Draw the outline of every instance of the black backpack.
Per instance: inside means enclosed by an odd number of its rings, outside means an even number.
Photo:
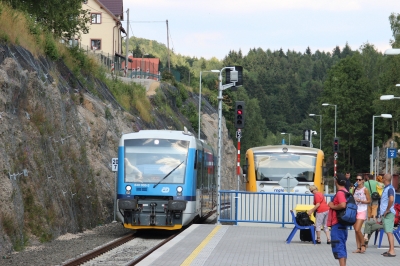
[[[315,223],[312,221],[307,213],[308,212],[297,212],[296,217],[296,221],[299,226],[309,226]]]

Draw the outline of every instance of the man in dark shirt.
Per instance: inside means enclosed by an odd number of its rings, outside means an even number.
[[[345,187],[347,191],[350,191],[350,182],[351,184],[350,177],[350,172],[346,172],[345,176],[346,180],[346,182]]]

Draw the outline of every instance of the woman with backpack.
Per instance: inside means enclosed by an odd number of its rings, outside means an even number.
[[[327,220],[329,208],[326,202],[324,195],[320,192],[318,192],[318,190],[316,186],[312,185],[309,187],[309,191],[314,194],[314,200],[313,204],[316,205],[310,210],[306,212],[309,216],[316,211],[316,228],[317,238],[316,242],[317,244],[321,244],[321,237],[320,239],[321,231],[321,226],[323,226],[324,230],[327,240],[327,244],[331,244],[330,235],[329,229],[327,225]]]
[[[357,248],[353,253],[365,253],[366,247],[363,233],[361,231],[364,222],[367,218],[367,212],[368,206],[371,201],[370,194],[368,190],[364,185],[364,180],[361,174],[358,174],[356,178],[357,183],[357,187],[354,192],[354,198],[356,202],[357,206],[357,213],[356,222],[353,226],[355,233]]]

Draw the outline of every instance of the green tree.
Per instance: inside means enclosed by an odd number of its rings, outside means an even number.
[[[399,48],[400,46],[400,14],[396,13],[392,13],[389,17],[389,20],[391,27],[392,32],[393,40],[390,40],[390,42],[393,48]]]
[[[17,0],[4,0],[3,2],[9,3],[12,7],[26,12],[49,31],[53,33],[57,37],[61,37],[66,39],[70,39],[74,38],[81,33],[88,33],[90,18],[89,10],[82,10],[82,0],[70,0],[66,1],[62,0],[54,0],[50,1],[46,0],[27,0],[23,1]]]
[[[369,139],[371,135],[371,127],[370,127],[373,111],[371,104],[373,98],[371,85],[363,73],[362,62],[362,57],[358,52],[355,55],[346,57],[337,63],[328,73],[328,77],[324,84],[324,88],[323,95],[320,100],[320,104],[324,103],[328,103],[337,105],[337,124],[336,126],[337,132],[336,136],[340,138],[340,147],[339,159],[342,169],[357,171],[361,172],[369,168],[369,153],[370,147],[365,140]],[[326,107],[322,109],[323,121],[324,143],[331,143],[334,136],[334,107]],[[326,154],[332,154],[331,145],[325,145]]]

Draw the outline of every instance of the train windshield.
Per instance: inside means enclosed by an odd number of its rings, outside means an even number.
[[[166,139],[133,139],[124,141],[125,151],[125,159],[124,163],[125,173],[124,177],[126,182],[139,183],[157,183],[163,179],[167,174],[168,176],[161,183],[184,183],[184,179],[186,166],[186,160],[188,153],[189,141]]]
[[[316,163],[316,154],[307,154],[285,153],[260,153],[254,155],[255,166],[256,176],[257,181],[279,181],[288,173],[293,177],[294,177],[300,182],[313,182],[315,173]]]

